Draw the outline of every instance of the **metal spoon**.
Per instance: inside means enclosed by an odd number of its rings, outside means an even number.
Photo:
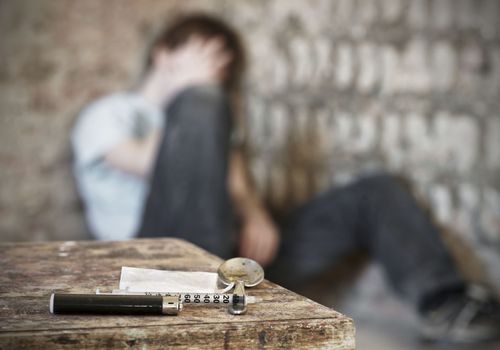
[[[256,261],[246,258],[237,257],[228,260],[221,264],[218,269],[218,276],[220,281],[227,286],[235,286],[233,302],[229,307],[229,312],[234,315],[244,314],[247,310],[247,299],[245,295],[245,287],[252,287],[257,285],[263,281],[264,277],[264,270]]]

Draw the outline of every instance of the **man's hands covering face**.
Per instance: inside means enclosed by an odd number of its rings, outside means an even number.
[[[183,45],[173,50],[167,52],[162,65],[164,69],[165,77],[171,89],[178,92],[190,86],[197,85],[215,83],[221,83],[225,76],[227,65],[232,61],[232,55],[226,50],[223,39],[217,38],[205,39],[198,36],[193,36]]]

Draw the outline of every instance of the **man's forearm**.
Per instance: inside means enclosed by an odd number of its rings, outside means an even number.
[[[241,151],[236,150],[231,153],[230,159],[229,176],[229,187],[230,193],[238,213],[243,220],[262,215],[268,216],[263,204],[256,191],[250,177],[249,171],[246,165],[243,155]]]
[[[242,153],[235,150],[231,155],[229,176],[230,184],[230,191],[237,210],[242,219],[242,224],[239,245],[239,253],[241,256],[248,257],[255,260],[265,266],[273,261],[279,248],[280,240],[280,236],[279,232],[258,196],[252,183],[251,178]]]
[[[130,139],[125,141],[118,145],[105,155],[105,161],[110,165],[117,169],[136,176],[146,178],[149,174],[154,163],[161,136],[161,131],[158,130],[151,133],[146,139],[140,140]]]

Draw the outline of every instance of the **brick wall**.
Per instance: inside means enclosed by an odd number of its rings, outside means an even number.
[[[348,181],[356,174],[384,169],[404,175],[414,184],[418,195],[430,204],[438,221],[447,226],[467,245],[474,248],[492,280],[500,280],[494,271],[500,262],[500,0],[424,0],[224,1],[96,0],[12,1],[0,0],[0,237],[4,240],[35,240],[80,238],[86,235],[69,168],[68,133],[78,109],[94,97],[127,86],[135,72],[143,40],[153,29],[152,24],[180,9],[200,8],[220,14],[242,31],[250,50],[251,66],[248,82],[248,126],[251,143],[252,168],[263,196],[277,209],[291,203],[298,204],[322,188]]]

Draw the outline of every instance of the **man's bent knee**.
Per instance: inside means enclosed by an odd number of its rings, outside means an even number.
[[[205,105],[215,105],[220,104],[227,103],[227,98],[226,93],[220,85],[216,84],[205,84],[201,85],[195,85],[187,88],[180,92],[173,102],[186,102]]]
[[[382,173],[380,174],[368,176],[360,180],[358,183],[371,193],[377,194],[384,197],[389,197],[395,194],[400,194],[403,192],[409,192],[404,188],[402,180],[397,177],[386,173]]]

